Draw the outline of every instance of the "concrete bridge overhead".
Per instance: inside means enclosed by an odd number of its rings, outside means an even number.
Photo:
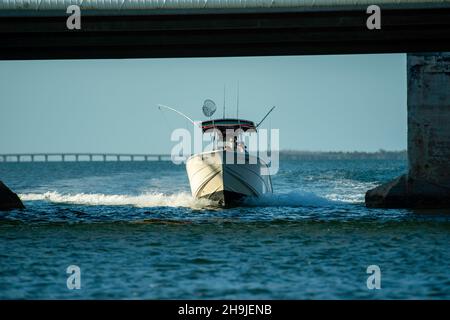
[[[450,0],[271,0],[89,0],[4,0],[0,4],[0,59],[62,59],[109,58],[189,57],[320,54],[402,52],[450,51]],[[381,30],[369,30],[366,26],[367,17],[366,8],[374,3],[380,6],[382,11]],[[68,16],[66,9],[71,4],[79,4],[81,9],[81,30],[67,30],[66,23]]]
[[[359,0],[133,0],[89,1],[49,0],[5,0],[0,3],[0,60],[45,59],[128,58],[290,55],[311,54],[408,53],[408,146],[409,170],[406,175],[368,192],[366,196],[366,205],[374,207],[450,207],[450,91],[450,53],[450,23],[450,0],[383,0],[375,1]],[[68,30],[66,26],[67,16],[66,9],[69,4],[78,4],[81,8],[81,30]],[[378,4],[381,9],[381,30],[370,30],[366,27],[367,5]]]

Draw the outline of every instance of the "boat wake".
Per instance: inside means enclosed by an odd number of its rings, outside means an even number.
[[[248,206],[267,207],[277,207],[281,206],[292,207],[299,207],[306,206],[319,207],[336,205],[343,204],[343,202],[328,199],[324,197],[319,196],[311,192],[299,191],[290,191],[292,192],[283,193],[265,194],[258,198],[249,198],[245,200],[244,204]]]
[[[159,207],[184,207],[194,209],[204,209],[217,206],[217,203],[206,199],[194,199],[189,193],[183,192],[175,194],[151,193],[151,192],[138,195],[125,195],[91,194],[84,193],[74,194],[62,194],[53,190],[52,192],[19,194],[22,201],[42,201],[60,204],[71,204],[91,206],[132,206],[140,208]],[[285,193],[267,194],[259,198],[250,198],[245,200],[241,205],[252,207],[274,207],[283,206],[292,207],[311,206],[318,207],[342,204],[342,202],[321,197],[309,192],[295,191]]]
[[[154,207],[186,207],[194,209],[206,208],[214,203],[206,199],[194,200],[189,193],[166,194],[160,193],[146,193],[138,195],[119,195],[97,194],[88,194],[84,193],[74,194],[61,194],[57,192],[48,192],[40,194],[36,193],[22,194],[18,194],[22,201],[45,201],[53,203],[86,205],[89,206],[132,206],[141,208]]]

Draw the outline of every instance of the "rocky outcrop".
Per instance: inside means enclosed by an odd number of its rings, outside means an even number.
[[[18,196],[13,192],[1,181],[0,182],[0,210],[22,209],[25,208],[22,202]]]
[[[403,175],[398,178],[392,181],[367,191],[365,195],[365,203],[367,207],[392,208],[398,208],[403,207],[406,202],[408,201],[407,196],[406,175]]]
[[[450,188],[423,181],[413,179],[405,175],[403,175],[398,178],[390,182],[377,187],[366,192],[365,201],[367,207],[378,208],[450,208]]]

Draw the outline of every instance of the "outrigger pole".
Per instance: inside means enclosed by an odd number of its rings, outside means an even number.
[[[263,118],[256,126],[257,129],[263,122],[267,117],[275,108],[275,106],[273,106],[269,111]]]
[[[161,108],[165,108],[177,113],[178,114],[182,116],[188,120],[194,125],[196,125],[196,123],[190,118],[181,112],[175,109],[168,106],[163,105],[159,104],[157,105],[159,110],[161,110]]]

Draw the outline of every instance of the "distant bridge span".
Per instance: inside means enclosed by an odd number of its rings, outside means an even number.
[[[171,155],[167,154],[137,154],[115,153],[19,153],[12,153],[10,154],[0,154],[0,161],[5,162],[19,162],[23,161],[34,162],[39,161],[37,162],[60,161],[64,162],[67,161],[167,161],[171,160]]]
[[[310,54],[328,54],[450,51],[450,0],[268,0],[164,0],[92,0],[88,1],[48,0],[5,0],[0,3],[0,59],[55,59],[189,57],[287,55]],[[81,30],[68,30],[66,26],[67,17],[66,8],[71,3],[81,5]],[[381,30],[367,30],[367,5],[378,4],[382,9]]]

